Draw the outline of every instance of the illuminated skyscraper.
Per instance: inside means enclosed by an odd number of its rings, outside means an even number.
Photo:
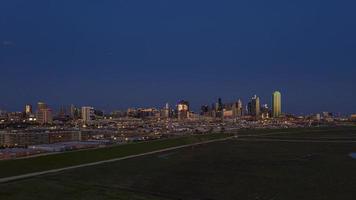
[[[178,118],[178,119],[182,120],[180,119],[183,119],[189,118],[189,103],[190,102],[186,101],[183,100],[179,102],[177,106]]]
[[[270,117],[270,110],[267,104],[265,104],[261,106],[261,115],[262,119],[266,119]]]
[[[273,117],[278,118],[276,117],[280,117],[281,113],[281,93],[279,91],[275,91],[274,93],[273,91],[272,98],[272,111]]]
[[[162,113],[162,117],[165,118],[170,118],[170,108],[169,103],[166,103]]]
[[[244,114],[243,113],[242,101],[239,99],[238,101],[234,103],[232,107],[233,117],[236,118],[240,117]]]
[[[38,102],[37,107],[37,112],[36,114],[37,122],[42,125],[47,124],[51,124],[53,120],[52,115],[52,110],[48,108],[47,104],[46,104],[42,102]]]
[[[222,99],[220,98],[218,98],[218,100],[215,104],[215,117],[218,118],[223,118],[224,104],[223,106]]]
[[[251,105],[251,115],[255,117],[256,117],[256,119],[260,118],[260,98],[256,95],[255,94],[253,98],[252,96]]]
[[[87,107],[82,107],[81,109],[81,113],[82,119],[84,124],[87,124],[93,119],[94,115],[94,109],[95,108],[91,107],[85,106]]]
[[[239,117],[243,116],[243,105],[241,100],[239,99],[237,103],[237,116]]]
[[[42,102],[38,102],[37,106],[37,110],[47,109],[48,107],[46,103]]]
[[[26,116],[27,116],[31,114],[32,114],[32,105],[27,104],[26,106],[25,104],[25,112]]]

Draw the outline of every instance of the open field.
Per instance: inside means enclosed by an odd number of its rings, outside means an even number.
[[[55,169],[89,163],[106,160],[128,156],[157,150],[181,145],[185,145],[210,140],[228,137],[230,134],[208,134],[206,135],[195,135],[177,138],[173,138],[153,141],[146,142],[142,142],[97,149],[91,149],[82,151],[64,152],[66,153],[47,155],[25,159],[11,160],[0,161],[0,178],[7,177],[48,170]]]
[[[264,137],[269,138],[277,138],[281,139],[283,138],[288,139],[286,138],[305,139],[310,139],[317,140],[321,139],[334,140],[348,140],[352,139],[356,140],[356,127],[352,126],[348,127],[340,127],[320,128],[316,128],[294,129],[290,129],[286,130],[280,129],[278,131],[274,130],[259,130],[253,134],[250,134],[246,131],[238,135],[245,136],[256,137],[260,138]]]
[[[329,129],[307,129],[291,130],[286,133],[280,134],[280,130],[274,131],[258,132],[261,138],[269,138],[271,141],[257,141],[255,137],[248,141],[249,136],[242,136],[244,140],[236,139],[197,146],[111,163],[71,170],[56,174],[46,175],[4,184],[0,184],[0,199],[124,199],[153,199],[249,199],[349,199],[353,199],[356,195],[356,160],[350,157],[350,152],[356,152],[356,143],[339,142],[326,142],[334,138],[338,138],[334,141],[352,141],[356,134],[356,130],[352,128],[333,128]],[[286,139],[291,138],[298,140],[306,138],[321,142],[285,142],[276,140],[280,138]],[[240,135],[250,135],[245,132]]]

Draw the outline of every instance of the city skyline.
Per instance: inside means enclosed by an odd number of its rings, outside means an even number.
[[[356,19],[356,1],[286,0],[192,0],[169,1],[165,0],[78,0],[72,1],[50,0],[0,0],[0,200],[77,199],[167,200],[182,199],[217,199],[226,200],[247,199],[304,200],[331,199],[346,200],[356,196],[356,147]]]
[[[274,91],[272,94],[272,100],[267,103],[266,101],[260,102],[260,98],[256,94],[251,98],[246,101],[246,105],[243,103],[242,98],[227,101],[223,101],[221,97],[217,97],[216,102],[213,102],[212,107],[222,111],[223,107],[227,104],[232,105],[236,103],[237,108],[238,107],[247,113],[251,114],[248,107],[248,103],[254,101],[257,97],[257,102],[255,106],[254,110],[258,109],[254,115],[259,115],[260,113],[259,109],[263,107],[263,105],[270,105],[272,112],[274,106],[273,101],[274,103],[273,95],[276,93],[282,94],[278,91]],[[37,101],[37,106],[32,106],[35,104],[28,103],[23,106],[20,110],[0,110],[0,111],[13,112],[24,112],[25,114],[34,113],[34,109],[39,110],[51,109],[51,110],[56,112],[60,114],[66,110],[68,111],[73,109],[77,106],[84,108],[89,108],[94,109],[94,107],[84,106],[88,104],[81,105],[75,104],[63,104],[48,106],[46,102],[42,101]],[[181,99],[175,102],[177,103],[167,102],[163,105],[165,106],[160,105],[156,106],[132,106],[124,108],[123,110],[130,109],[135,108],[133,109],[142,108],[149,108],[149,107],[161,109],[167,109],[167,107],[174,106],[179,110],[181,109],[180,106],[187,104],[187,106],[185,109],[198,113],[202,107],[196,108],[191,108],[189,100]],[[117,108],[112,110],[108,111],[109,112],[120,110],[121,109]],[[205,106],[210,107],[208,104],[202,104],[199,106]],[[279,101],[281,101],[281,97],[279,97]],[[100,107],[95,107],[100,109]]]
[[[258,108],[257,115],[261,115],[260,110],[263,106],[267,106],[271,109],[273,117],[277,117],[281,114],[306,115],[314,114],[324,112],[330,112],[334,113],[338,115],[343,115],[345,116],[355,113],[351,111],[343,113],[327,110],[321,110],[313,112],[299,113],[295,113],[286,111],[285,106],[285,101],[281,95],[280,91],[277,90],[270,94],[271,99],[262,99],[256,94],[249,98],[228,98],[221,102],[223,98],[218,97],[213,101],[209,102],[218,103],[233,103],[242,102],[242,109],[247,113],[251,114],[249,110],[249,103],[257,100],[257,102],[253,109]],[[88,107],[84,105],[90,105],[93,110],[95,106],[95,108],[105,112],[106,114],[110,113],[114,111],[122,110],[126,110],[132,108],[150,108],[164,109],[167,105],[177,106],[185,99],[181,99],[174,102],[167,102],[166,100],[164,104],[156,105],[135,105],[124,107],[122,106],[112,107],[112,109],[106,109],[101,106],[98,106],[91,104],[86,103],[82,104],[68,103],[70,104],[55,104],[49,103],[51,110],[59,114],[64,106],[71,107],[71,106]],[[19,108],[15,110],[5,110],[0,107],[0,111],[13,112],[23,112],[27,113],[28,109],[32,110],[33,106],[37,104],[37,109],[39,104],[43,104],[48,105],[41,100],[34,103],[27,103],[23,105]],[[208,105],[206,101],[200,104],[194,103],[192,104],[195,106],[189,106],[191,111],[198,113],[201,111],[201,106]],[[276,93],[279,102],[275,106],[274,102]],[[277,115],[275,115],[274,110],[274,106],[278,107]],[[283,110],[282,107],[281,102],[283,102]],[[189,103],[191,105],[191,102],[187,99]],[[256,115],[255,113],[251,115]]]

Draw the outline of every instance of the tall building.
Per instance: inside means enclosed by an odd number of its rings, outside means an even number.
[[[180,119],[180,120],[189,118],[189,102],[187,101],[181,100],[183,101],[180,101],[177,105],[177,109],[178,119]]]
[[[251,116],[252,114],[252,102],[251,101],[249,102],[248,103],[246,107],[246,110],[247,114]]]
[[[261,106],[261,115],[262,119],[265,119],[270,118],[270,110],[267,104],[265,104]]]
[[[219,111],[223,111],[224,106],[222,102],[222,99],[220,98],[218,98],[217,106],[217,110]]]
[[[234,103],[232,109],[233,113],[233,117],[237,118],[243,116],[243,108],[242,101],[239,99],[238,101]]]
[[[59,111],[57,117],[58,119],[65,120],[69,117],[68,110],[67,106],[68,107],[69,106],[63,105],[62,104],[59,108]]]
[[[38,102],[37,105],[37,110],[46,109],[48,108],[47,104],[43,102]]]
[[[71,103],[69,110],[69,114],[72,119],[74,119],[76,110],[75,106],[72,104]]]
[[[222,99],[220,98],[218,98],[218,102],[215,103],[215,117],[218,118],[223,118],[224,110],[224,106],[222,102]]]
[[[162,116],[162,118],[167,118],[165,119],[170,118],[170,108],[169,103],[166,103],[164,108],[163,109],[161,114]]]
[[[274,118],[280,117],[281,115],[281,93],[279,91],[275,91],[274,93],[273,91],[272,98],[272,114]]]
[[[36,119],[38,123],[42,125],[47,124],[51,124],[53,120],[52,114],[52,110],[49,108],[48,108],[47,104],[46,104],[42,102],[38,102],[37,107]]]
[[[260,98],[256,95],[255,94],[253,98],[252,96],[251,105],[251,115],[255,117],[256,117],[257,120],[260,116]]]
[[[202,106],[201,107],[201,115],[204,116],[208,116],[210,113],[209,114],[210,110],[208,105],[204,105]]]
[[[69,115],[71,119],[79,119],[81,116],[81,108],[78,108],[74,105],[72,103],[68,109],[69,111]]]
[[[32,105],[28,104],[26,105],[25,106],[25,112],[26,116],[30,116],[28,115],[32,114],[33,110],[32,112]]]
[[[94,109],[95,108],[86,106],[81,108],[81,112],[82,120],[84,124],[87,124],[93,119],[94,115]]]

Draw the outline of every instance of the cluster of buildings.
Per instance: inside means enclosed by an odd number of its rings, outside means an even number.
[[[187,134],[198,134],[227,131],[232,132],[240,129],[261,128],[290,128],[320,125],[326,123],[335,123],[335,118],[332,113],[326,112],[309,116],[295,116],[282,114],[282,100],[280,92],[276,91],[271,94],[271,108],[266,104],[262,104],[260,97],[254,95],[244,104],[241,99],[232,102],[224,103],[221,98],[209,105],[203,105],[198,113],[191,110],[190,102],[182,100],[173,106],[166,104],[161,108],[130,108],[124,111],[115,111],[111,113],[105,113],[90,106],[77,107],[73,105],[60,107],[56,112],[44,102],[38,102],[36,109],[29,105],[25,105],[23,112],[0,112],[0,159],[31,155],[45,152],[62,151],[84,148],[89,148],[135,141],[149,140]],[[356,115],[352,115],[351,119],[356,121]]]
[[[213,118],[218,120],[225,119],[247,119],[256,120],[272,118],[277,118],[282,117],[282,109],[281,92],[275,91],[272,95],[272,106],[271,110],[266,104],[261,105],[260,98],[256,95],[253,96],[246,106],[240,99],[235,102],[229,103],[224,104],[220,97],[217,102],[212,104],[211,106],[207,105],[202,105],[199,113],[195,113],[195,112],[191,110],[189,102],[185,100],[182,100],[177,103],[175,107],[172,108],[168,103],[161,109],[151,108],[141,108],[135,109],[131,108],[126,111],[128,112],[119,111],[111,113],[113,117],[129,117],[142,118],[153,117],[165,119],[170,118],[181,120],[193,119],[205,117],[208,118]]]
[[[272,118],[277,118],[282,117],[282,109],[281,92],[275,91],[272,95],[272,106],[271,110],[266,104],[261,105],[260,98],[256,95],[254,95],[245,107],[243,103],[240,99],[235,102],[225,104],[224,105],[220,97],[217,102],[213,104],[209,107],[209,105],[203,105],[201,108],[201,115],[216,118],[223,118],[223,119],[227,118],[250,119],[256,120]]]
[[[34,110],[32,105],[29,104],[25,105],[23,112],[0,112],[0,124],[15,124],[21,126],[21,124],[44,126],[59,123],[67,123],[65,122],[80,120],[82,124],[86,124],[91,121],[95,119],[93,115],[102,115],[100,111],[96,113],[93,107],[85,106],[78,108],[73,105],[67,106],[68,107],[62,106],[60,107],[59,111],[55,114],[53,110],[46,103],[42,102],[38,102],[36,110]]]

